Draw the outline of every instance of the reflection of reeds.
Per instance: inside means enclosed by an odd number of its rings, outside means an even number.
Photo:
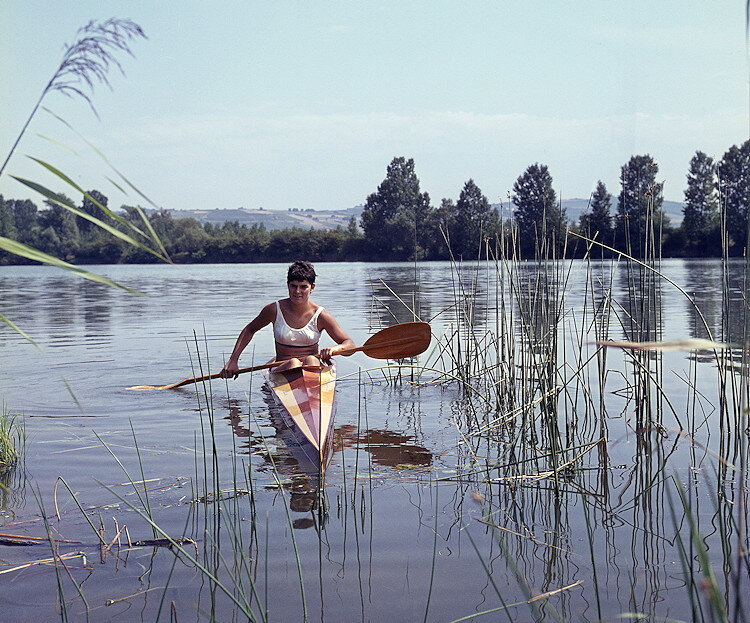
[[[0,409],[0,477],[5,473],[12,471],[17,465],[22,455],[25,444],[25,434],[23,421],[16,416],[9,413],[3,405]],[[4,488],[1,480],[0,482],[0,489]],[[0,508],[5,507],[1,503]]]
[[[506,521],[519,523],[506,529],[520,540],[502,546],[506,558],[525,560],[528,546],[520,535],[542,524],[557,539],[573,529],[565,521],[570,495],[583,495],[595,601],[600,618],[608,614],[597,551],[611,549],[619,536],[612,526],[628,514],[633,561],[631,610],[639,616],[656,616],[659,595],[667,584],[664,543],[680,537],[676,527],[688,521],[692,537],[681,544],[685,573],[694,596],[704,596],[711,602],[708,610],[697,606],[695,620],[724,619],[730,602],[741,600],[742,584],[732,569],[745,564],[737,552],[744,551],[747,519],[745,511],[746,443],[744,434],[748,401],[747,348],[728,349],[726,343],[748,344],[748,298],[743,291],[739,309],[725,256],[721,336],[714,342],[714,330],[695,298],[663,272],[660,254],[661,227],[650,205],[642,238],[637,241],[626,236],[624,252],[587,238],[586,244],[608,249],[616,259],[596,261],[588,253],[580,265],[586,269],[584,304],[576,317],[565,311],[571,263],[553,254],[552,248],[539,247],[534,261],[520,262],[507,240],[487,248],[482,262],[450,261],[453,304],[435,316],[450,317],[431,357],[419,366],[419,383],[455,383],[465,391],[455,422],[473,460],[442,480],[474,484],[482,490],[501,489],[494,501],[498,508],[506,507]],[[662,300],[664,288],[676,288],[693,314],[697,339],[676,340],[671,348],[700,349],[717,368],[718,451],[714,452],[693,439],[710,434],[708,423],[712,406],[703,388],[706,365],[693,355],[687,374],[679,376],[687,391],[676,396],[665,376],[663,333],[665,322]],[[680,434],[690,441],[691,468],[700,469],[710,453],[719,457],[716,482],[705,482],[708,489],[715,487],[717,544],[711,557],[697,543],[702,516],[694,511],[680,488],[681,504],[672,507],[676,523],[669,527],[661,511],[668,506],[670,473],[683,467],[677,462]],[[611,436],[614,417],[625,423],[635,442],[627,480],[618,485],[618,499],[612,499]],[[623,333],[624,371],[606,347],[615,333]],[[538,517],[532,525],[511,510],[530,506],[549,514],[550,524]],[[725,574],[721,580],[708,573],[718,559]],[[596,452],[583,457],[575,453],[589,442]],[[704,490],[695,482],[693,499],[699,499]],[[549,564],[562,565],[562,558],[549,555]],[[602,540],[594,526],[608,526]],[[640,565],[645,567],[638,587],[635,583]],[[548,618],[549,613],[534,613],[538,621]]]

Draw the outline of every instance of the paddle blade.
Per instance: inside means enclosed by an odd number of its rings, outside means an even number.
[[[429,324],[424,322],[410,322],[392,326],[382,330],[369,338],[361,348],[364,353],[371,357],[378,359],[401,359],[415,356],[424,352],[429,346],[431,339],[431,332]]]

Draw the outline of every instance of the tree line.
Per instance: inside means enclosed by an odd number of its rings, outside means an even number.
[[[300,257],[315,261],[442,259],[483,257],[489,250],[527,259],[544,252],[560,257],[582,256],[588,244],[570,245],[567,230],[602,243],[601,253],[613,253],[606,248],[618,249],[639,257],[655,249],[662,257],[719,257],[725,248],[729,255],[743,255],[747,244],[750,189],[750,141],[728,149],[718,163],[700,150],[691,158],[686,182],[682,225],[673,226],[663,211],[663,183],[658,181],[658,163],[649,155],[634,155],[621,168],[619,193],[615,198],[600,180],[590,198],[589,207],[577,222],[570,222],[556,195],[548,166],[538,163],[530,165],[515,181],[510,198],[512,215],[504,220],[471,178],[465,183],[456,200],[445,198],[434,208],[428,193],[421,191],[413,159],[393,158],[378,189],[367,198],[359,224],[353,217],[348,226],[326,231],[299,228],[269,231],[262,225],[249,226],[235,222],[205,225],[192,218],[173,218],[169,212],[159,210],[147,217],[173,261],[180,263],[205,263],[291,261]],[[0,198],[0,235],[76,263],[147,263],[157,260],[146,251],[120,241],[91,222],[76,215],[55,202],[46,199],[42,210],[31,201]],[[108,205],[108,198],[96,189],[86,193],[79,209],[114,227],[124,227],[95,204]],[[137,207],[122,205],[120,211],[124,219],[140,225],[143,219]],[[25,262],[21,258],[0,252],[0,264]]]

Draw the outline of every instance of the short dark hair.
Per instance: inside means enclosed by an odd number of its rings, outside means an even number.
[[[294,281],[308,281],[311,285],[315,284],[316,273],[312,264],[306,261],[296,261],[290,265],[287,275],[287,283]]]

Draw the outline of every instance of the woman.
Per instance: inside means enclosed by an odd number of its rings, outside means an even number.
[[[238,337],[232,353],[220,374],[221,378],[236,378],[239,370],[238,362],[240,355],[257,331],[269,324],[273,324],[276,349],[276,361],[289,360],[273,369],[279,371],[302,366],[318,366],[322,363],[330,364],[332,356],[346,349],[354,348],[354,343],[342,329],[331,314],[310,300],[310,296],[315,287],[316,272],[310,262],[296,261],[289,267],[287,278],[289,297],[266,305],[257,316],[242,331]],[[335,342],[336,346],[319,349],[320,334],[324,329]]]

